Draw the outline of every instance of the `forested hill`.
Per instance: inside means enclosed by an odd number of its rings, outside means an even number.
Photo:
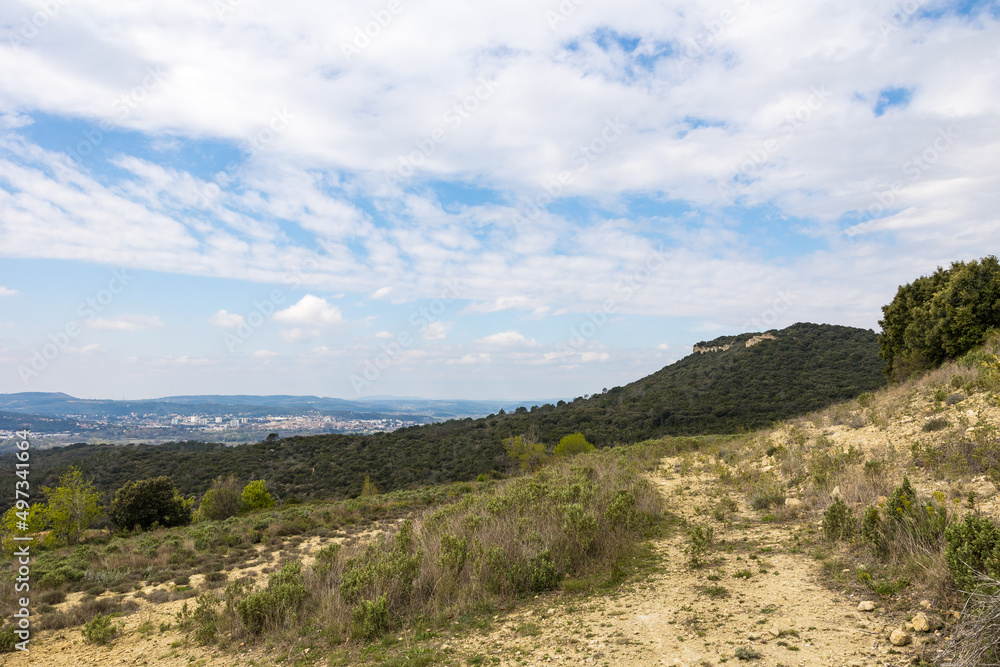
[[[232,447],[191,442],[152,446],[77,445],[34,453],[32,461],[33,486],[52,485],[69,465],[76,465],[101,488],[110,492],[132,479],[169,474],[184,494],[201,495],[215,477],[231,473],[245,481],[264,478],[279,497],[320,498],[357,494],[366,475],[383,491],[431,483],[465,480],[506,467],[503,439],[519,434],[550,445],[578,430],[599,447],[661,436],[731,432],[755,428],[881,387],[885,382],[876,334],[867,330],[831,325],[797,324],[780,331],[724,337],[697,344],[699,351],[639,381],[568,403],[532,407],[479,419],[456,420],[373,435],[318,435]],[[0,486],[14,489],[11,465],[0,465]]]

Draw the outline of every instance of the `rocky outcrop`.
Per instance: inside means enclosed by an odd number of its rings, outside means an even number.
[[[748,348],[753,346],[765,340],[776,340],[775,336],[771,334],[765,333],[751,338],[746,342],[745,346]]]
[[[712,346],[710,347],[706,346],[702,346],[694,345],[692,353],[704,354],[705,353],[714,352],[725,351],[731,348],[731,343],[726,345],[718,346]]]

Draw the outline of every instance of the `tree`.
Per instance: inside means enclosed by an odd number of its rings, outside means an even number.
[[[161,476],[128,482],[117,491],[109,511],[109,517],[113,525],[121,529],[130,530],[137,526],[146,531],[155,523],[165,527],[185,525],[191,521],[193,502],[186,501],[178,492],[171,478],[167,476]]]
[[[222,520],[239,514],[242,509],[242,485],[235,476],[221,477],[214,480],[211,487],[205,494],[200,504],[199,511],[201,518],[212,520]]]
[[[44,487],[42,491],[47,501],[44,513],[45,519],[52,525],[52,532],[57,539],[68,544],[76,544],[82,533],[101,512],[99,502],[101,495],[90,481],[84,479],[81,471],[72,466],[60,479],[56,488]]]
[[[16,506],[10,507],[0,519],[0,545],[4,551],[11,554],[19,543],[13,540],[13,536],[32,535],[40,532],[46,528],[45,504],[40,503],[33,503],[26,509],[20,509]]]
[[[526,438],[521,435],[505,439],[504,443],[508,458],[512,462],[517,462],[521,470],[530,473],[545,462],[547,458],[545,446],[541,442],[536,442],[531,438]]]
[[[251,511],[273,507],[275,503],[267,489],[264,480],[257,480],[249,483],[243,490],[241,496],[243,511]]]
[[[370,476],[366,475],[363,483],[360,495],[362,497],[372,497],[377,496],[379,492],[377,487],[372,481],[371,483]]]
[[[577,432],[563,437],[555,448],[553,453],[557,456],[570,456],[595,450],[594,446],[586,440],[585,436],[581,432]]]
[[[938,366],[947,359],[954,359],[984,343],[990,332],[1000,327],[1000,263],[994,255],[969,262],[954,262],[949,270],[938,268],[934,274],[921,277],[899,288],[892,302],[883,307],[882,332],[879,338],[881,355],[886,362],[886,374],[901,380],[917,372]]]

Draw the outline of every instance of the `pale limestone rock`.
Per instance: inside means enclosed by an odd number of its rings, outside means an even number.
[[[790,509],[795,510],[801,509],[803,505],[802,501],[796,498],[786,498],[784,503],[786,508]]]
[[[910,644],[912,641],[912,637],[904,631],[900,629],[896,629],[892,631],[889,639],[893,646],[904,646]]]
[[[915,631],[923,633],[932,631],[931,625],[927,617],[923,612],[919,612],[912,618],[912,624]]]
[[[866,600],[859,603],[858,608],[857,606],[858,611],[862,611],[867,612],[874,611],[876,607],[874,602]]]

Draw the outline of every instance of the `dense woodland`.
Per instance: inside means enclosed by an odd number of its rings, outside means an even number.
[[[691,355],[639,381],[566,403],[519,408],[513,413],[413,427],[376,435],[324,435],[267,440],[261,443],[231,447],[213,443],[187,442],[158,445],[75,445],[32,453],[32,487],[53,486],[70,466],[77,466],[99,489],[110,494],[129,481],[168,474],[182,494],[200,497],[215,478],[231,474],[245,481],[264,478],[278,500],[346,497],[358,494],[367,475],[383,491],[475,478],[507,470],[504,440],[517,434],[552,447],[564,436],[579,431],[598,448],[667,435],[730,433],[753,429],[876,389],[885,384],[877,337],[873,332],[849,327],[800,323],[772,333],[777,337],[746,348],[751,333],[703,342],[699,346],[732,345],[725,351]],[[0,488],[14,490],[12,465],[0,465]]]

